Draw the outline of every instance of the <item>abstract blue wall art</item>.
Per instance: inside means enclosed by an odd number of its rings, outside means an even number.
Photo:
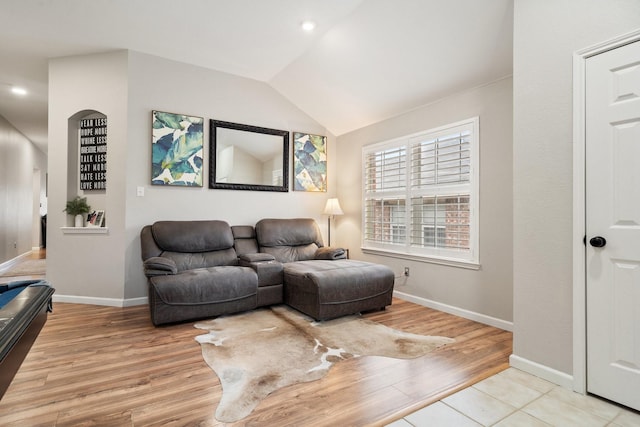
[[[293,132],[294,150],[294,191],[326,192],[327,188],[327,165],[326,136],[321,136],[297,132]]]
[[[204,141],[203,130],[204,118],[164,112],[153,110],[152,115],[152,176],[151,181],[152,185],[191,186],[202,187],[203,163],[203,145]]]

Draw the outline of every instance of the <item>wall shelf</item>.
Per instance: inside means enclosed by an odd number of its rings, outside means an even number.
[[[61,227],[63,234],[108,234],[108,227]]]

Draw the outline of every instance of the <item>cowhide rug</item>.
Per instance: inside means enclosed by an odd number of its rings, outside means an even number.
[[[201,345],[204,359],[220,379],[223,391],[216,413],[216,418],[223,422],[232,422],[240,420],[250,414],[263,398],[279,388],[298,383],[313,381],[324,377],[332,365],[338,361],[367,355],[409,359],[418,357],[455,340],[445,337],[425,336],[402,332],[354,315],[324,322],[318,322],[286,306],[281,305],[197,323],[195,327],[210,332],[195,338]]]

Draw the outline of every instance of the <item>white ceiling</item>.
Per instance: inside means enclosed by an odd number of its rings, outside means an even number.
[[[49,58],[122,49],[129,49],[251,78],[266,82],[333,133],[339,135],[416,108],[450,94],[499,79],[512,73],[513,0],[86,0],[0,0],[0,114],[46,152],[47,132],[47,62]],[[299,28],[305,18],[317,22],[316,30],[308,35]],[[8,91],[12,85],[24,86],[30,93],[19,99]]]

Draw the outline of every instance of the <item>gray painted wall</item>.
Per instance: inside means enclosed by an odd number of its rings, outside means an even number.
[[[90,298],[102,298],[113,303],[122,300],[124,294],[125,238],[125,198],[126,164],[128,156],[127,139],[128,59],[126,51],[103,54],[61,58],[50,61],[49,70],[48,162],[49,166],[49,200],[47,264],[47,277],[56,289],[56,298],[72,295],[83,298],[77,302],[95,302]],[[78,112],[93,110],[108,116],[107,189],[105,193],[79,192],[77,178],[77,153],[69,152],[78,136],[74,128],[77,124]],[[73,218],[62,211],[66,202],[78,193],[86,198],[93,209],[104,209],[109,233],[85,235],[63,234],[61,227],[72,225]]]
[[[396,280],[396,290],[418,298],[452,306],[475,313],[508,322],[512,321],[512,128],[512,79],[509,77],[485,86],[457,94],[402,115],[338,137],[338,153],[337,172],[339,185],[338,196],[345,215],[337,218],[337,230],[331,237],[338,245],[349,248],[352,257],[387,264],[401,277],[404,265],[410,267],[411,277]],[[361,243],[362,187],[362,146],[460,121],[475,116],[480,117],[480,271],[362,253],[360,249]]]
[[[40,220],[40,214],[46,213],[46,199],[45,195],[47,164],[46,155],[42,152],[4,118],[0,115],[0,264],[9,261],[18,256],[27,253],[33,248],[41,245],[39,230]],[[42,204],[42,211],[40,211],[38,204]]]
[[[108,121],[107,195],[88,195],[93,208],[104,209],[109,232],[105,235],[68,235],[61,232],[60,227],[70,224],[70,219],[62,213],[51,216],[51,248],[48,252],[49,279],[56,285],[58,298],[66,296],[80,297],[72,300],[110,304],[135,303],[147,295],[146,280],[142,273],[139,234],[142,227],[157,220],[202,219],[219,219],[228,221],[231,225],[252,224],[264,217],[311,217],[326,225],[321,214],[326,200],[335,193],[336,176],[329,177],[329,193],[290,192],[284,193],[220,190],[209,190],[206,177],[203,188],[150,186],[151,140],[151,110],[158,110],[205,117],[205,171],[209,171],[208,156],[208,122],[211,118],[273,128],[327,135],[330,166],[335,160],[335,138],[320,125],[264,83],[131,51],[120,52],[55,59],[50,64],[49,163],[56,186],[50,193],[51,212],[61,212],[68,197],[64,191],[67,184],[67,149],[67,120],[78,111],[90,109],[106,114]],[[145,197],[137,197],[137,187],[144,187]]]
[[[572,55],[576,51],[640,28],[640,2],[636,0],[563,0],[551,1],[515,0],[514,16],[514,191],[514,355],[570,375],[572,371],[572,208],[572,141],[573,109]]]

